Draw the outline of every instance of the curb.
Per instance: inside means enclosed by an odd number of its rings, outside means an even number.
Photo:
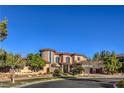
[[[124,79],[124,77],[122,78],[118,78],[120,77],[116,78],[118,77],[75,77],[79,79],[83,78],[81,79],[85,78],[89,78],[93,79],[94,78],[107,79]]]
[[[117,83],[113,84],[114,89],[115,88],[119,88],[117,86]]]
[[[63,79],[52,79],[54,80],[50,80],[38,81],[34,82],[21,85],[20,85],[13,87],[9,87],[12,88],[20,88],[31,85],[41,83],[54,81],[65,80]]]

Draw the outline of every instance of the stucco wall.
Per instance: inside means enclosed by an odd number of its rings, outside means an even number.
[[[25,67],[20,71],[23,73],[29,73],[33,71],[29,70],[29,67]]]
[[[60,61],[61,62],[66,63],[66,57],[70,57],[70,63],[77,62],[85,61],[88,60],[84,57],[79,55],[73,55],[73,56],[66,54],[61,55],[61,56],[58,54],[56,54],[52,51],[44,51],[42,52],[41,53],[42,57],[45,61],[50,62],[49,57],[49,52],[51,52],[51,56],[52,54],[51,58],[52,62],[50,63],[56,63],[56,57],[59,57]],[[78,57],[80,57],[80,60],[78,60]]]
[[[75,55],[74,58],[74,62],[78,62],[85,61],[88,60],[82,56],[79,56]],[[80,59],[81,60],[78,60],[78,56]]]
[[[41,51],[41,55],[42,59],[44,59],[46,61],[48,61],[48,52],[50,51],[43,51],[42,53]]]
[[[47,72],[47,67],[48,69],[50,65],[48,64],[46,64],[43,68],[43,70],[39,71],[43,74],[46,74]]]
[[[45,64],[47,65],[43,68],[44,73],[47,73],[47,67],[48,69],[50,65],[49,64]]]
[[[43,59],[48,62],[50,62],[49,57],[49,52],[51,52],[51,59],[53,63],[54,61],[54,52],[50,51],[44,51],[40,53],[42,54],[41,55],[42,59]]]

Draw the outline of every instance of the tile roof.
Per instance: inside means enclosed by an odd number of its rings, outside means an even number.
[[[56,52],[54,49],[46,48],[42,49],[41,48],[40,52],[47,51],[51,51]]]

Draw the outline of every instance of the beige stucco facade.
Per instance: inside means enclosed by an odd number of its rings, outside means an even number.
[[[60,53],[59,51],[59,53],[54,50],[50,49],[44,49],[40,51],[42,59],[43,59],[48,62],[53,63],[59,63],[57,62],[62,63],[70,63],[71,64],[75,62],[82,62],[87,60],[87,58],[83,56],[78,54],[68,53]],[[58,56],[58,60],[57,58]]]
[[[43,59],[48,62],[52,62],[53,64],[54,60],[54,52],[52,51],[43,51],[41,54],[42,59]],[[51,58],[51,59],[48,58],[51,56]],[[50,56],[50,52],[51,54]]]
[[[48,61],[48,52],[50,51],[44,51],[43,53],[42,51],[41,57],[46,61]]]
[[[77,55],[74,56],[74,61],[77,62],[86,61],[87,59],[85,57]]]
[[[50,68],[49,69],[50,65],[48,64],[46,64],[43,69],[42,72],[43,73],[48,73]]]
[[[44,70],[44,73],[47,73],[49,68],[50,73],[51,71],[52,73],[55,68],[51,67],[52,64],[56,64],[60,65],[61,63],[62,68],[64,68],[63,64],[64,65],[68,67],[68,71],[71,69],[69,68],[71,64],[75,63],[76,62],[83,62],[87,61],[87,58],[79,54],[70,53],[66,53],[56,52],[55,50],[51,49],[43,49],[41,50],[40,51],[40,52],[42,59],[46,61],[49,65],[46,65],[43,70]]]

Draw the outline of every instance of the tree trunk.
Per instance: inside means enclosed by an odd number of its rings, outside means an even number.
[[[11,81],[13,83],[15,83],[15,79],[13,75]]]
[[[12,83],[15,83],[15,72],[13,68],[10,70],[11,77],[10,75],[10,78]]]

